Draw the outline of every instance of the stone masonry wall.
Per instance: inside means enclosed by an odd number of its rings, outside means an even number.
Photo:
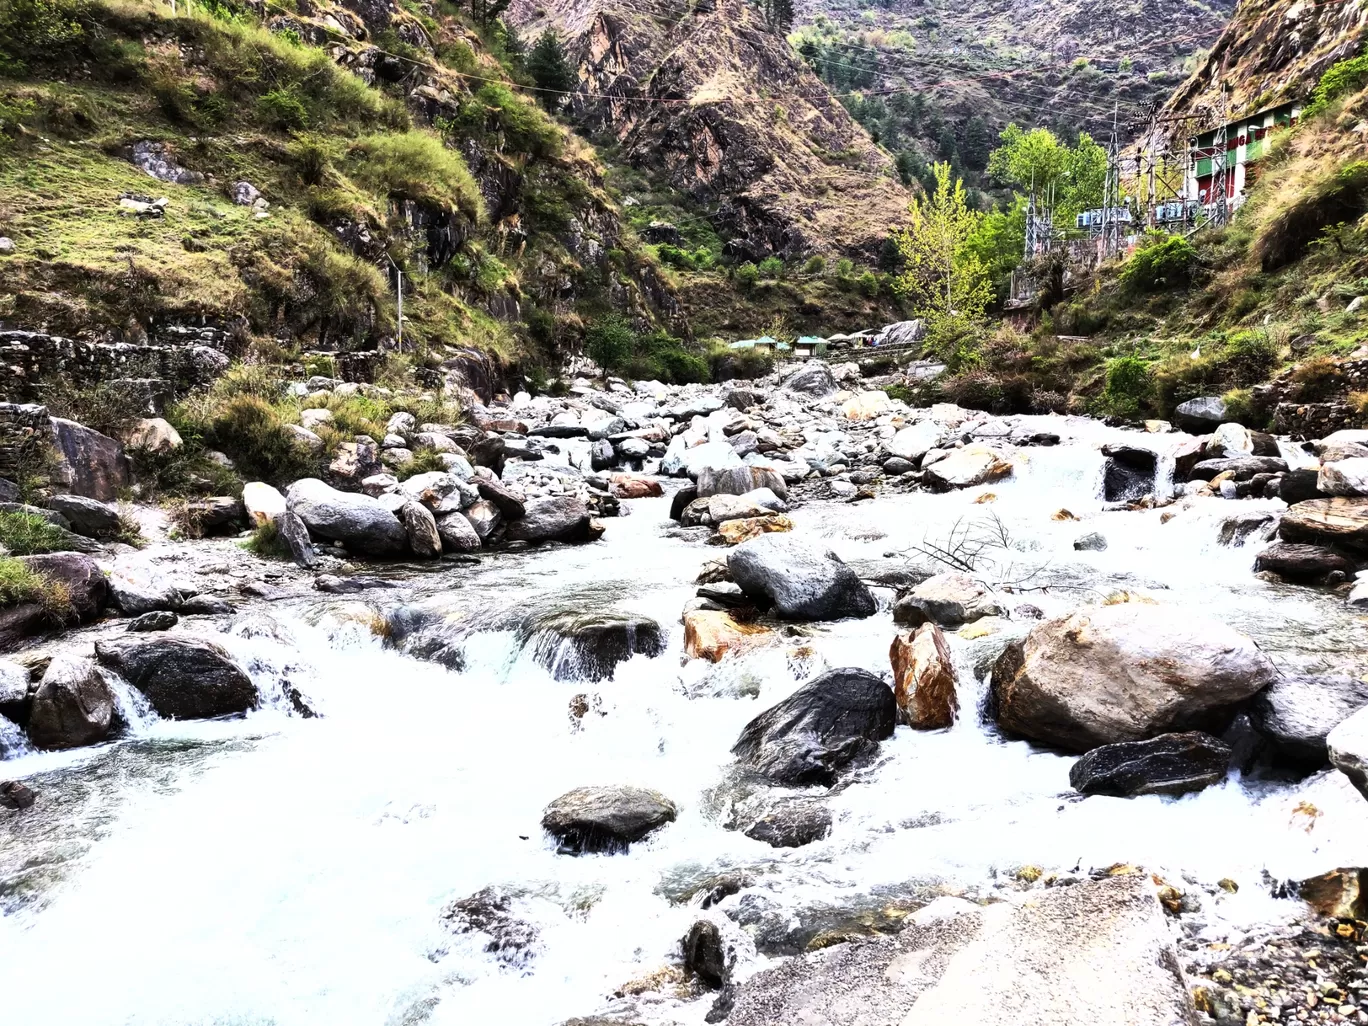
[[[191,344],[151,345],[81,341],[36,332],[0,330],[0,400],[27,402],[41,400],[43,384],[59,381],[82,388],[105,381],[130,378],[163,380],[168,393],[177,394],[213,380],[228,367],[229,357],[218,348],[198,342]],[[194,329],[196,339],[210,329]]]
[[[32,457],[38,447],[51,439],[51,426],[47,408],[41,405],[0,402],[0,478],[14,480],[18,475],[19,469],[28,458]]]

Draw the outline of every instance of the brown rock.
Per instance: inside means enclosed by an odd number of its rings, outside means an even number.
[[[729,520],[718,526],[718,533],[726,545],[736,545],[766,533],[785,532],[792,531],[794,525],[788,517],[778,514],[773,515]]]
[[[890,648],[890,660],[893,668],[895,699],[904,719],[915,729],[937,729],[951,727],[958,713],[957,678],[947,643],[941,629],[933,623],[924,623],[914,631],[897,635]]]
[[[617,473],[610,477],[610,491],[613,496],[622,499],[634,499],[650,497],[658,497],[664,494],[660,481],[640,475],[625,473]]]
[[[773,636],[773,631],[761,626],[741,623],[724,611],[696,610],[684,614],[683,621],[685,630],[684,649],[687,658],[702,658],[714,662],[720,661],[727,652],[738,653],[766,644]]]
[[[1321,545],[1336,545],[1358,550],[1368,549],[1368,498],[1334,497],[1315,499],[1296,503],[1288,508],[1279,525],[1280,536],[1286,541]]]
[[[1368,868],[1342,868],[1302,881],[1299,885],[1299,896],[1321,914],[1337,918],[1361,920],[1368,919]]]

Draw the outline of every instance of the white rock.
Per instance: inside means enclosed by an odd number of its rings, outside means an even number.
[[[939,444],[944,436],[945,430],[943,425],[932,420],[925,420],[900,429],[886,445],[891,455],[914,461],[920,459]]]
[[[274,520],[287,509],[284,495],[276,488],[263,482],[250,482],[243,487],[242,500],[249,521],[255,525],[263,525]]]
[[[161,418],[144,418],[136,422],[128,431],[124,439],[125,445],[130,448],[140,448],[156,453],[167,453],[183,445],[181,437],[173,425]]]
[[[1234,423],[1224,423],[1217,428],[1213,436],[1213,448],[1224,449],[1231,452],[1242,453],[1253,453],[1254,443],[1251,433],[1244,426]]]
[[[284,425],[284,430],[296,440],[311,451],[316,453],[323,451],[324,445],[322,438],[310,430],[299,425]]]
[[[321,426],[334,424],[333,414],[326,408],[303,409],[300,414],[300,424],[305,428],[311,431],[315,431]]]
[[[1368,457],[1353,457],[1344,460],[1323,464],[1320,469],[1317,480],[1317,490],[1325,494],[1335,496],[1368,496]]]

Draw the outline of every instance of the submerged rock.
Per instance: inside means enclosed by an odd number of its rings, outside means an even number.
[[[1036,625],[1024,641],[1011,644],[994,665],[991,684],[999,725],[1008,732],[1075,752],[1117,742],[1141,740],[1177,730],[1200,728],[1267,686],[1277,675],[1272,663],[1249,638],[1222,624],[1185,610],[1139,603],[1084,608],[1068,616]]]
[[[695,975],[707,986],[715,989],[723,986],[730,976],[732,958],[716,924],[708,920],[697,920],[680,942],[685,970]]]
[[[161,635],[149,637],[123,637],[95,642],[96,656],[100,663],[113,669],[147,697],[158,714],[172,719],[200,719],[242,713],[255,707],[259,700],[257,689],[247,674],[224,648],[205,639],[182,635]]]
[[[664,634],[656,620],[637,614],[615,611],[554,610],[531,615],[519,625],[517,632],[520,642],[533,645],[534,658],[558,680],[602,680],[612,675],[617,665],[639,653],[653,658],[664,652],[665,643]]]
[[[775,848],[796,848],[824,839],[831,831],[833,819],[830,809],[813,799],[785,797],[772,802],[762,814],[747,825],[742,832],[749,838],[763,842]]]
[[[1128,797],[1150,794],[1175,796],[1200,790],[1225,778],[1229,765],[1232,750],[1218,739],[1200,731],[1162,735],[1145,741],[1125,742],[1095,748],[1076,761],[1070,772],[1070,785],[1083,794]]]
[[[873,750],[877,743],[893,735],[897,708],[892,690],[880,678],[857,668],[838,668],[819,675],[783,701],[756,716],[743,729],[731,751],[740,761],[777,783],[792,785],[834,782],[836,772],[862,754]]]
[[[872,594],[855,573],[832,552],[804,538],[788,534],[767,534],[740,544],[729,554],[727,563],[731,577],[748,594],[771,602],[781,617],[803,620],[822,620],[872,616],[878,607]]]
[[[483,948],[485,952],[493,955],[502,963],[517,968],[523,968],[531,961],[537,951],[539,936],[537,928],[514,913],[512,897],[502,890],[494,887],[487,887],[473,895],[454,901],[442,910],[440,917],[447,929],[458,935],[479,934],[487,938]]]
[[[632,786],[577,787],[563,795],[548,806],[542,818],[542,827],[560,842],[559,852],[569,854],[626,852],[630,846],[676,818],[678,810],[674,803],[659,792]]]

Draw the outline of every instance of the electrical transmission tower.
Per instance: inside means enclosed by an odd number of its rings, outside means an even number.
[[[1120,250],[1121,228],[1120,214],[1121,202],[1119,145],[1117,118],[1119,108],[1114,107],[1113,123],[1107,151],[1107,167],[1104,185],[1101,232],[1102,240],[1102,260],[1108,259]]]
[[[1228,186],[1227,171],[1228,158],[1227,111],[1225,86],[1222,82],[1215,106],[1216,126],[1213,143],[1212,183],[1210,197],[1212,204],[1211,220],[1217,226],[1223,226],[1228,222],[1229,210],[1227,195]]]

